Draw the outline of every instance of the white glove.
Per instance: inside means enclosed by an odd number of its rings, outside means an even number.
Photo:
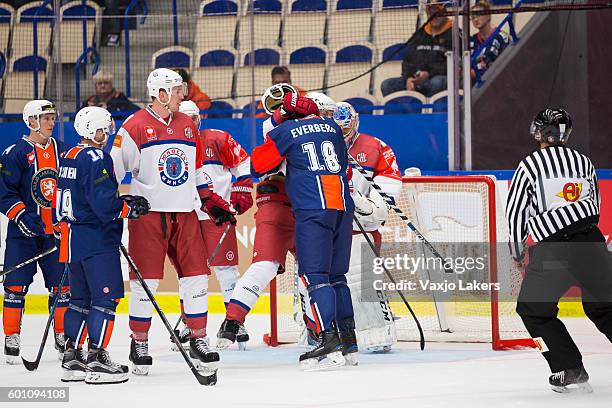
[[[355,215],[366,231],[378,230],[386,220],[388,218],[389,208],[384,198],[376,190],[372,189],[370,192],[369,197],[366,197],[357,191],[354,192],[352,196],[355,204]]]
[[[367,216],[372,214],[373,210],[373,201],[368,198],[362,195],[359,191],[355,191],[352,195],[353,200],[355,205],[355,213],[362,216]]]

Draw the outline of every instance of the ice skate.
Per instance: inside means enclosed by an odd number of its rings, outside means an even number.
[[[212,351],[209,346],[207,338],[192,338],[190,341],[190,347],[189,354],[197,369],[204,375],[209,377],[210,381],[209,385],[214,385],[216,382],[216,375],[219,362],[219,355],[216,351]]]
[[[239,329],[236,338],[236,342],[237,340],[239,350],[243,350],[242,351],[246,350],[247,344],[250,338],[248,333],[246,329],[243,324],[239,324]]]
[[[89,351],[87,359],[87,371],[85,379],[85,383],[90,384],[111,384],[122,383],[128,381],[128,374],[129,370],[127,366],[115,363],[111,361],[108,351],[104,349],[93,349]]]
[[[585,393],[590,393],[594,391],[588,382],[589,376],[581,363],[578,367],[554,373],[549,378],[549,382],[553,391],[560,393],[568,393],[577,391]]]
[[[342,354],[345,359],[345,364],[348,366],[354,366],[358,365],[358,350],[357,337],[354,329],[352,330],[344,330],[340,331],[340,336],[343,348]]]
[[[14,365],[22,363],[19,357],[20,351],[20,334],[14,334],[9,336],[5,336],[5,341],[4,352],[6,359],[7,364]]]
[[[63,356],[65,348],[65,338],[64,333],[54,333],[54,346],[58,353],[58,359],[63,362]]]
[[[183,348],[187,350],[189,349],[189,338],[190,332],[189,328],[186,326],[179,332],[177,329],[175,332]],[[179,350],[177,346],[171,338],[171,350],[176,352],[180,351]]]
[[[299,356],[300,367],[302,370],[309,371],[317,371],[344,365],[345,363],[345,359],[342,354],[343,348],[338,333],[334,327],[324,331],[319,335],[319,343],[315,348]]]
[[[132,373],[136,375],[148,375],[149,370],[152,363],[152,357],[148,355],[148,341],[140,341],[132,339],[131,342],[129,359],[132,363]]]
[[[82,349],[76,349],[70,340],[68,339],[65,344],[65,349],[63,354],[62,365],[63,372],[62,374],[61,381],[66,382],[77,382],[85,380],[87,369],[87,362]]]
[[[236,341],[240,331],[240,324],[238,321],[225,319],[220,328],[217,334],[217,340],[216,349],[223,350],[228,348]],[[246,334],[247,338],[248,341],[248,334]]]

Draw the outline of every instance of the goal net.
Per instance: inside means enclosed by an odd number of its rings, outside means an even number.
[[[397,204],[421,233],[446,260],[481,256],[484,260],[483,265],[476,272],[446,273],[444,269],[432,267],[419,268],[417,271],[392,267],[388,269],[394,280],[407,287],[409,282],[415,282],[409,289],[400,289],[415,313],[424,331],[426,341],[453,342],[490,342],[495,350],[519,347],[532,347],[533,343],[515,311],[517,298],[522,278],[521,271],[514,267],[506,246],[508,234],[501,200],[496,200],[495,180],[488,176],[404,177],[404,184]],[[270,345],[297,342],[304,329],[302,314],[304,301],[298,289],[297,278],[297,263],[289,254],[285,273],[277,277],[270,286],[271,318],[271,332],[263,338]],[[382,231],[381,258],[392,258],[404,254],[413,259],[433,256],[419,241],[415,233],[392,211]],[[399,341],[419,341],[419,335],[415,322],[397,291],[386,291],[395,321]],[[489,284],[490,289],[483,291],[481,286],[471,291],[467,281]],[[445,283],[443,291],[423,284]]]

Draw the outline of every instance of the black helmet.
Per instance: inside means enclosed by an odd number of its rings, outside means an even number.
[[[572,121],[570,116],[565,110],[558,108],[548,108],[541,111],[537,114],[532,122],[530,131],[532,136],[539,142],[544,143],[566,143],[572,131]]]

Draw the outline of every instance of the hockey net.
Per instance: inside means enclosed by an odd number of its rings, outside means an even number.
[[[425,289],[402,291],[418,318],[424,331],[426,341],[451,342],[490,342],[495,350],[522,347],[533,347],[533,343],[515,311],[517,298],[522,278],[521,272],[517,269],[505,249],[508,235],[502,200],[496,200],[496,188],[494,178],[486,176],[405,177],[400,198],[397,204],[424,236],[444,256],[457,248],[451,243],[462,243],[462,251],[470,252],[470,243],[486,245],[486,262],[481,279],[490,283],[499,283],[499,289],[486,292],[485,296],[464,290],[448,290],[442,300],[439,293]],[[297,265],[289,253],[286,265],[286,272],[275,279],[270,285],[271,331],[263,339],[271,345],[297,342],[304,329],[302,317],[303,300],[298,290]],[[420,251],[425,251],[418,243],[417,237],[395,213],[391,213],[382,231],[383,243],[380,256],[391,257],[399,252],[418,257]],[[399,341],[419,341],[419,333],[412,317],[397,293],[387,292],[394,317]],[[390,269],[395,282],[422,279],[451,281],[458,276],[428,269],[425,277],[402,270]]]

